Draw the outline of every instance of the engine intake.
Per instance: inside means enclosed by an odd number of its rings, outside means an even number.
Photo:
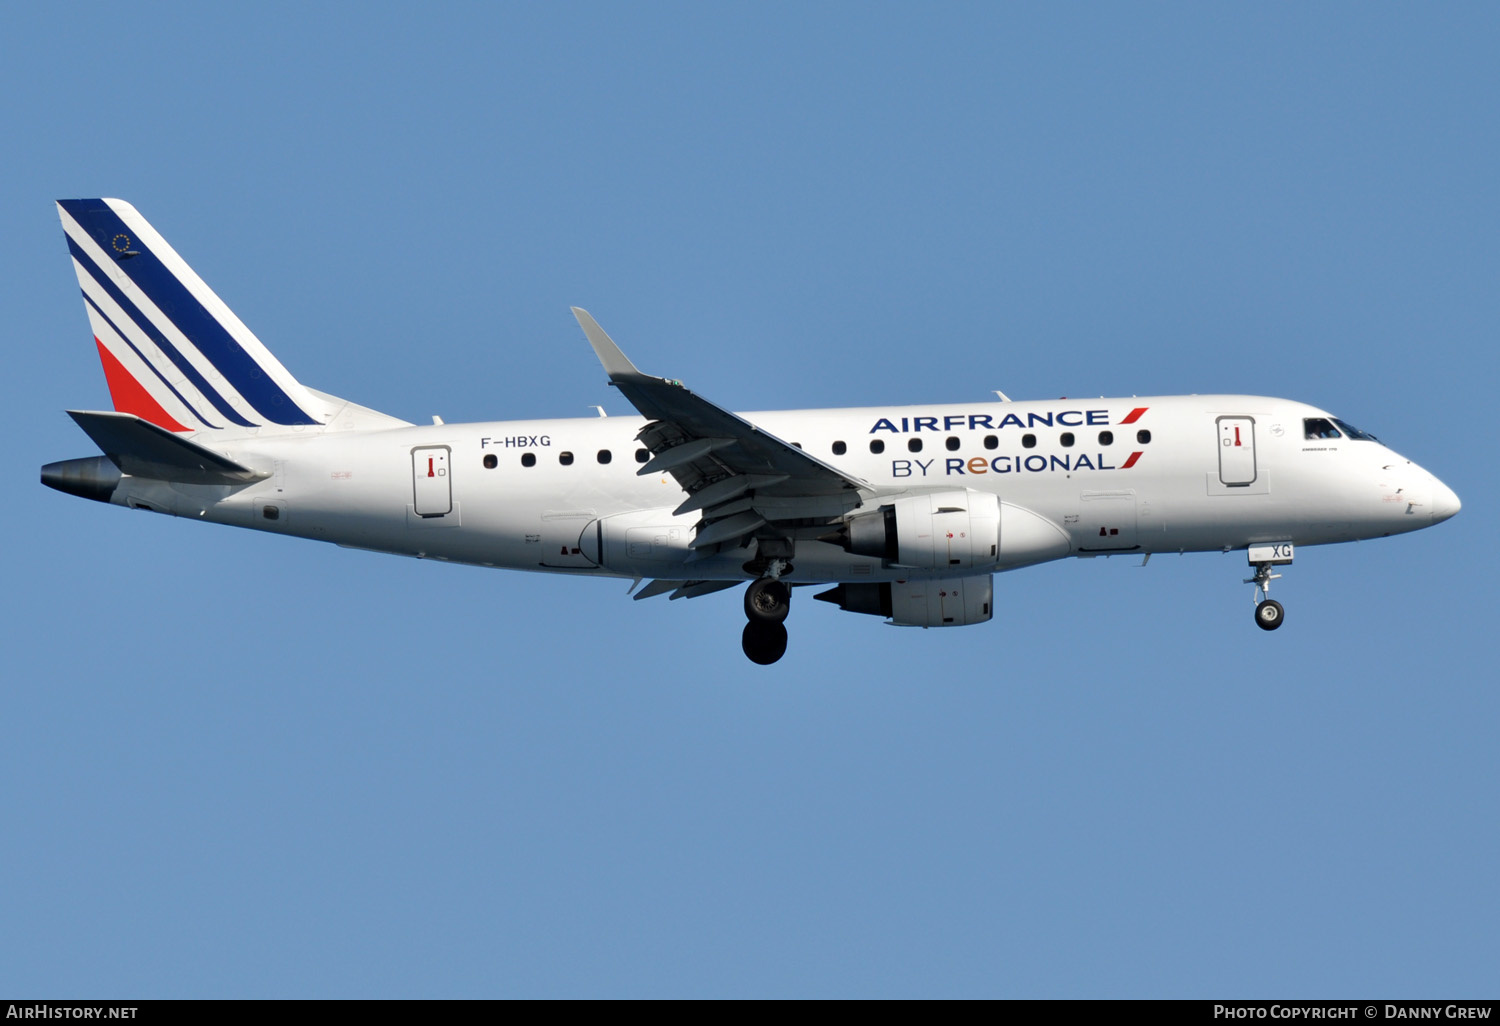
[[[853,515],[836,531],[819,539],[837,544],[852,554],[881,559],[887,566],[932,569],[1007,570],[1064,557],[1072,551],[1069,537],[1056,523],[1024,507],[1000,500],[991,494],[967,489],[903,497],[874,511]]]
[[[851,517],[838,540],[844,549],[853,554],[879,558],[889,565],[925,569],[983,570],[996,566],[1000,552],[1000,501],[994,494],[965,489],[904,496],[877,511]]]

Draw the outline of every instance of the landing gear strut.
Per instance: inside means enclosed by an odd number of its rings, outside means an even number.
[[[1264,630],[1269,631],[1279,628],[1284,621],[1284,608],[1280,603],[1269,598],[1269,585],[1271,580],[1277,579],[1282,576],[1271,572],[1272,563],[1268,562],[1254,563],[1255,575],[1243,583],[1254,583],[1256,605],[1254,617],[1256,625]]]
[[[1243,582],[1255,585],[1254,599],[1257,603],[1254,616],[1256,625],[1263,630],[1270,631],[1279,628],[1284,621],[1284,609],[1280,603],[1269,598],[1269,586],[1271,581],[1279,578],[1281,574],[1272,572],[1273,567],[1287,565],[1293,563],[1294,547],[1291,541],[1251,544],[1247,550],[1248,564],[1254,568],[1254,576]]]
[[[745,592],[744,605],[748,621],[742,633],[742,646],[747,658],[760,665],[772,665],[786,653],[788,637],[784,622],[789,614],[791,591],[790,587],[778,578],[787,567],[782,559],[772,560],[766,575],[751,583]]]

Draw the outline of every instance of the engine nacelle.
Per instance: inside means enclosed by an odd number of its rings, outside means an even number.
[[[904,496],[874,512],[851,516],[840,544],[852,554],[878,557],[889,565],[925,569],[983,570],[996,566],[1000,551],[1000,502],[994,494],[965,489]]]
[[[893,625],[928,627],[960,626],[988,622],[992,617],[993,583],[990,575],[884,583],[846,583],[814,596],[818,599],[835,603],[843,610],[888,617]]]
[[[823,540],[837,542],[849,553],[881,559],[886,565],[930,569],[988,569],[1007,570],[1068,556],[1072,549],[1070,538],[1058,524],[1028,509],[975,490],[958,490],[903,497],[873,512],[851,516],[838,533],[825,536]]]

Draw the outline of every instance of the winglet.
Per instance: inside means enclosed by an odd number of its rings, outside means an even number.
[[[578,307],[572,307],[571,310],[606,371],[612,379],[635,377],[644,377],[588,312]]]

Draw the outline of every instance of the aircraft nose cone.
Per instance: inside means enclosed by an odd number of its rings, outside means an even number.
[[[1436,523],[1449,519],[1461,510],[1461,501],[1451,488],[1434,478],[1432,500],[1432,521]]]

